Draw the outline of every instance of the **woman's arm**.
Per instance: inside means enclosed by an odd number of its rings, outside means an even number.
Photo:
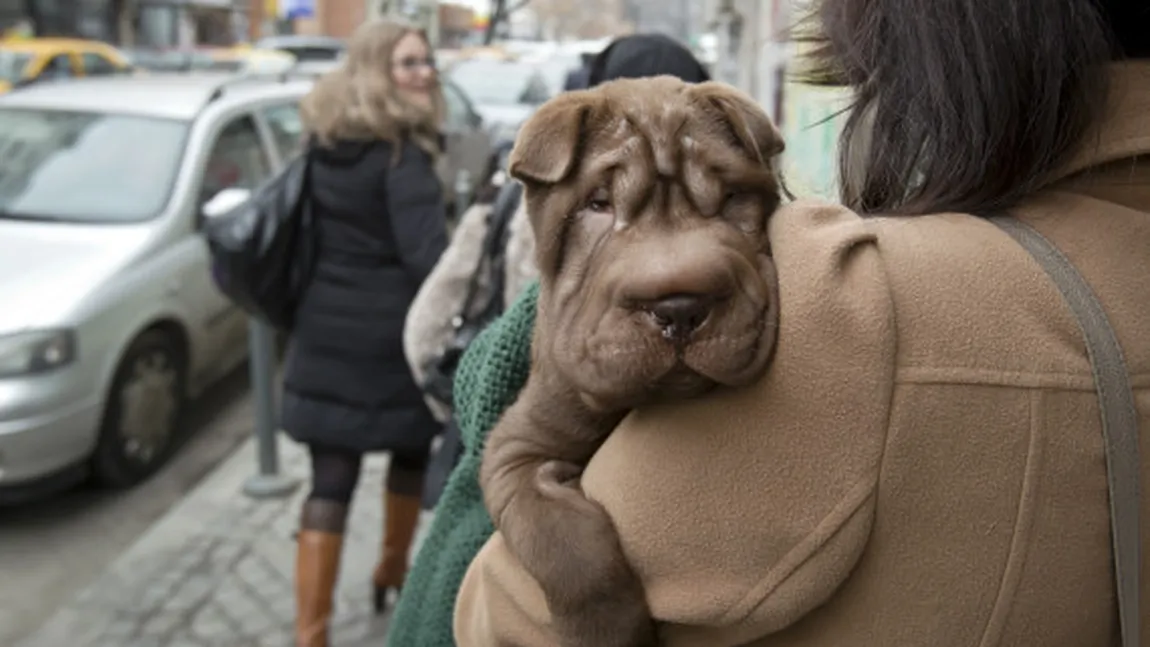
[[[393,233],[403,265],[416,285],[421,285],[431,272],[447,245],[447,235],[445,211],[440,184],[430,159],[412,144],[407,143],[403,145],[400,162],[387,170],[387,207]]]
[[[894,317],[883,266],[867,222],[845,209],[820,203],[790,204],[772,217],[771,237],[779,272],[781,309],[778,345],[771,369],[761,383],[743,390],[724,390],[689,401],[636,410],[616,429],[588,467],[581,482],[587,496],[601,503],[614,521],[629,559],[642,579],[653,614],[661,623],[661,641],[665,645],[722,647],[744,644],[788,627],[825,602],[847,578],[866,545],[872,527],[875,488],[886,434],[893,382],[895,347]],[[456,601],[455,631],[459,644],[470,646],[555,645],[542,595],[496,534],[472,563]]]

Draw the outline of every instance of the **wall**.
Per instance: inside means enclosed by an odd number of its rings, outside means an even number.
[[[351,36],[355,29],[368,18],[368,7],[363,0],[314,0],[315,14],[309,18],[299,18],[294,21],[294,33],[302,35],[323,35],[344,38]]]
[[[744,90],[759,102],[779,125],[787,145],[782,166],[789,188],[799,195],[810,195],[833,199],[837,194],[837,140],[843,119],[838,113],[846,106],[848,95],[842,90],[809,87],[795,82],[789,76],[802,52],[797,45],[787,42],[783,32],[798,14],[801,4],[795,0],[709,0],[720,29],[735,24],[730,37],[720,35],[719,61],[716,66],[719,78]],[[726,40],[731,46],[725,60],[723,44]]]

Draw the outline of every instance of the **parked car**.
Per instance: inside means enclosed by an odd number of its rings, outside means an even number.
[[[273,74],[287,72],[296,64],[295,58],[288,54],[274,50],[259,50],[248,47],[212,47],[177,49],[133,49],[125,53],[135,68],[149,72],[227,72],[241,74]]]
[[[341,59],[347,49],[344,41],[338,38],[323,36],[293,35],[280,35],[268,37],[258,40],[255,44],[256,49],[281,51],[293,55],[299,62],[320,61],[331,61]]]
[[[209,253],[200,231],[205,203],[229,188],[254,188],[275,174],[300,145],[298,103],[310,85],[305,82],[277,82],[215,74],[153,75],[39,85],[0,97],[0,276],[0,398],[0,498],[17,498],[72,482],[89,472],[106,485],[131,486],[155,471],[172,452],[184,403],[241,363],[246,355],[246,318],[215,287],[209,269]]]
[[[494,144],[494,139],[484,119],[458,84],[449,79],[442,79],[442,88],[446,112],[444,116],[445,160],[440,172],[446,191],[446,199],[453,208],[457,199],[455,183],[461,171],[465,171],[471,188],[471,197],[475,196],[476,192],[490,182],[492,176],[499,166],[499,151]]]
[[[218,49],[211,53],[213,60],[210,70],[227,71],[242,74],[276,74],[290,71],[297,62],[291,54],[277,50],[266,50],[240,46],[235,47]]]
[[[544,77],[533,64],[508,59],[472,58],[456,62],[445,76],[469,97],[476,110],[486,124],[496,150],[497,167],[503,169],[520,127],[540,105],[550,99],[553,95]]]
[[[138,70],[149,73],[158,73],[201,71],[210,70],[214,64],[215,60],[211,50],[203,48],[194,49],[188,48],[169,49],[151,48],[132,48],[122,50],[132,66]]]
[[[0,93],[7,92],[14,88],[29,85],[39,81],[90,76],[103,76],[129,73],[132,68],[127,58],[115,47],[99,41],[64,38],[32,38],[28,39],[10,39],[0,42]]]

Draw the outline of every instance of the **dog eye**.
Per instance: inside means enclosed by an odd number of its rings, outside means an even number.
[[[588,200],[585,208],[590,211],[600,213],[610,212],[612,209],[610,198],[606,190],[600,189],[595,192]]]

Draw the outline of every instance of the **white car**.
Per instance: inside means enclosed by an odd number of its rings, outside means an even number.
[[[174,447],[183,403],[242,362],[247,350],[245,316],[216,289],[209,270],[209,253],[200,231],[205,203],[228,188],[254,188],[274,175],[301,144],[298,103],[311,83],[208,75],[151,75],[143,77],[112,77],[33,87],[0,97],[0,321],[0,500],[12,500],[74,482],[88,473],[114,487],[134,484],[158,469]]]

